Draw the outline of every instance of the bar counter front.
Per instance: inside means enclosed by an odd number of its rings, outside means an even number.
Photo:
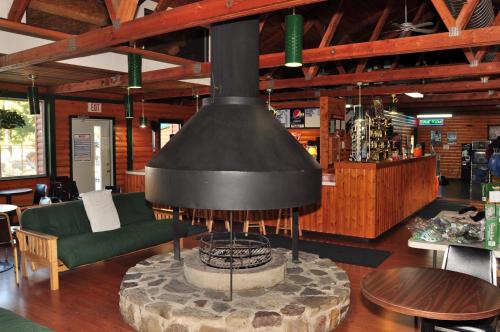
[[[302,230],[356,237],[370,239],[374,239],[393,227],[435,199],[437,194],[436,185],[436,161],[434,156],[424,156],[424,157],[393,161],[373,163],[335,162],[335,181],[324,181],[322,187],[322,205],[304,207],[300,209],[300,223]],[[126,178],[126,192],[144,191],[144,171],[128,171]],[[277,211],[265,211],[266,225],[275,226],[277,219]]]

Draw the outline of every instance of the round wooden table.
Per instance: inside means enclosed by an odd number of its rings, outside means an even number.
[[[408,315],[424,318],[440,320],[477,320],[497,316],[500,312],[500,290],[495,286],[481,279],[464,274],[440,269],[405,267],[374,271],[366,276],[362,282],[362,293],[370,301],[386,309]]]
[[[33,190],[30,188],[14,188],[16,189],[12,189],[0,190],[0,196],[2,196],[6,197],[6,203],[8,204],[12,204],[12,196],[17,195],[21,195],[31,193]]]

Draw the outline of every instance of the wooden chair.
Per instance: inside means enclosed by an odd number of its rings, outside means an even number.
[[[5,235],[7,237],[5,242],[2,242],[2,245],[7,245],[7,244],[12,248],[13,252],[14,270],[15,272],[16,284],[19,285],[18,260],[17,244],[16,243],[13,236],[12,231],[9,214],[7,213],[0,212],[0,217],[4,219],[6,224]],[[8,257],[7,250],[7,246],[6,249],[5,256],[6,262]]]
[[[244,234],[249,232],[249,228],[258,228],[260,233],[264,235],[267,235],[264,221],[264,215],[263,211],[257,211],[253,212],[254,220],[250,219],[252,213],[249,212],[251,211],[245,211],[245,217],[244,221],[243,230]],[[257,221],[256,214],[259,214],[259,217]]]
[[[276,234],[279,234],[280,230],[283,230],[285,235],[287,235],[289,230],[291,234],[293,229],[292,214],[292,210],[291,208],[289,209],[279,209],[278,212],[278,218],[276,228]],[[299,236],[302,236],[302,229],[299,222]],[[283,216],[283,225],[281,225],[282,218]]]

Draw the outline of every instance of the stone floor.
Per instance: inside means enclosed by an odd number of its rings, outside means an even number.
[[[197,288],[187,283],[184,278],[182,264],[174,260],[171,253],[154,256],[139,263],[128,270],[122,282],[120,292],[120,310],[128,324],[141,331],[193,332],[272,331],[320,332],[333,330],[347,314],[350,301],[350,282],[346,272],[329,259],[321,259],[316,255],[300,252],[301,264],[291,263],[291,251],[283,249],[274,249],[288,257],[285,281],[271,288],[264,288],[235,292],[231,302],[227,301],[228,294],[224,292]]]

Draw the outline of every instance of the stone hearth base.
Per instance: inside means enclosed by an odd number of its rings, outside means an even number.
[[[288,260],[285,281],[271,288],[265,288],[235,292],[231,303],[226,301],[227,293],[220,291],[197,288],[187,283],[184,277],[182,265],[173,259],[173,253],[157,255],[145,260],[128,270],[123,280],[120,291],[120,310],[127,323],[141,331],[198,332],[270,331],[324,332],[333,330],[347,314],[350,301],[350,283],[346,272],[338,267],[330,259],[321,259],[316,255],[300,252],[301,264],[291,263],[291,251],[276,248],[274,251],[284,254]]]

